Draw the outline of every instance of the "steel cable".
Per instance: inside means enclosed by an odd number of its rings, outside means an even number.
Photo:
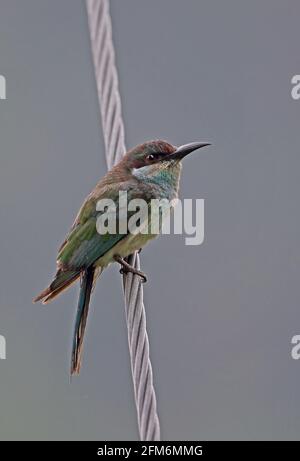
[[[124,128],[121,109],[121,100],[119,90],[117,69],[115,62],[115,54],[112,36],[112,28],[108,0],[86,0],[92,50],[96,79],[106,154],[107,165],[109,169],[120,160],[126,151],[125,143]],[[146,441],[160,441],[160,426],[157,411],[157,407],[149,349],[149,342],[146,327],[146,316],[143,298],[143,287],[139,276],[128,273],[123,275],[123,284],[125,303],[125,309],[128,332],[128,339],[135,398],[140,439]],[[140,270],[140,261],[139,254],[135,253],[128,258],[128,263]]]

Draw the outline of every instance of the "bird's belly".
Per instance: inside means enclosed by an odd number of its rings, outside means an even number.
[[[104,267],[114,261],[114,256],[118,255],[124,258],[137,251],[144,247],[148,242],[157,236],[156,234],[143,234],[139,233],[135,235],[131,233],[127,235],[105,254],[96,262],[96,266]]]
[[[96,263],[96,266],[104,267],[114,261],[115,254],[124,258],[144,247],[148,242],[152,240],[159,235],[161,228],[162,223],[166,217],[162,212],[162,208],[157,210],[152,210],[150,222],[147,218],[143,223],[140,228],[140,232],[136,233],[130,233],[125,236],[105,254],[101,256]],[[176,201],[175,197],[171,202],[171,208],[175,206]],[[157,229],[152,231],[152,227],[151,225],[156,223],[158,224],[153,229]],[[168,206],[165,207],[168,209]]]

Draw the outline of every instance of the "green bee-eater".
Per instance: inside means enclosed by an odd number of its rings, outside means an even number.
[[[128,202],[133,199],[143,199],[149,206],[152,199],[166,199],[170,202],[177,198],[181,168],[181,161],[187,154],[210,144],[197,142],[184,145],[178,148],[164,141],[159,140],[146,142],[136,147],[125,154],[121,161],[108,172],[98,183],[85,200],[65,240],[59,249],[57,260],[57,272],[51,284],[35,298],[34,302],[41,300],[46,304],[77,280],[81,278],[81,285],[75,325],[71,365],[71,374],[79,373],[81,363],[84,333],[87,319],[91,292],[95,281],[105,267],[114,262],[118,262],[121,266],[123,271],[128,271],[137,274],[146,280],[145,274],[130,266],[124,258],[144,247],[146,243],[157,235],[152,233],[114,233],[100,234],[97,229],[97,220],[100,214],[97,204],[101,199],[112,199],[116,205],[116,216],[117,224],[121,212],[119,208],[119,191],[127,191]]]

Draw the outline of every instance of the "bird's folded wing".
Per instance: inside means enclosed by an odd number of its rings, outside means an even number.
[[[96,210],[96,201],[91,199],[86,202],[80,213],[84,216],[83,220],[79,213],[77,220],[59,251],[57,262],[59,267],[63,269],[74,270],[80,270],[90,266],[94,263],[128,234],[127,225],[129,218],[136,212],[127,210],[127,203],[120,207],[118,200],[114,201],[116,207],[105,211],[106,215],[111,221],[115,220],[116,225],[115,232],[110,232],[103,234],[99,233],[97,229],[97,221],[104,213]],[[126,229],[126,233],[119,233],[119,228]],[[123,225],[120,227],[121,222]]]

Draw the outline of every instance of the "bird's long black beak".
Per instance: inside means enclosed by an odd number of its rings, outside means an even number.
[[[193,142],[193,143],[186,144],[181,146],[177,148],[175,152],[174,152],[168,156],[168,159],[173,160],[179,159],[180,160],[185,157],[185,156],[198,149],[211,145],[210,143],[197,142]]]

